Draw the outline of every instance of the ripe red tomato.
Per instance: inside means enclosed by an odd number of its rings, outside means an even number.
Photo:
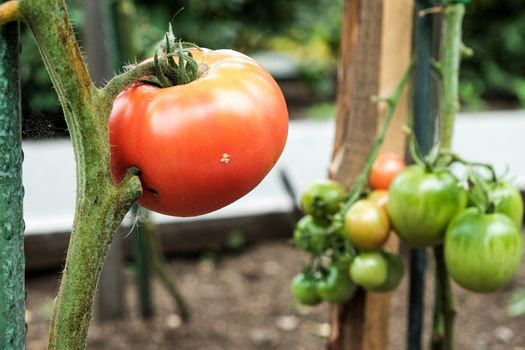
[[[112,171],[115,180],[120,182],[129,167],[138,167],[144,193],[138,202],[145,207],[160,213],[177,216],[195,216],[216,210],[238,199],[253,189],[264,177],[276,163],[285,145],[288,128],[288,115],[285,101],[281,91],[269,73],[251,58],[232,50],[212,50],[200,49],[192,52],[201,69],[199,78],[189,83],[162,89],[151,85],[136,84],[125,90],[115,99],[109,121]]]
[[[398,155],[393,153],[383,153],[378,155],[372,167],[371,172],[369,178],[369,182],[370,186],[374,189],[381,189],[388,190],[391,183],[394,179],[400,172],[406,168],[406,165],[402,158]]]

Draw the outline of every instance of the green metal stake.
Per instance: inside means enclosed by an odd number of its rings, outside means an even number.
[[[137,283],[138,285],[140,309],[141,316],[146,319],[150,318],[153,314],[154,310],[153,308],[151,288],[151,268],[150,257],[148,251],[148,232],[141,228],[142,223],[134,223],[134,226],[132,232],[132,240],[134,264]],[[136,218],[139,212],[140,208],[138,204],[134,204],[131,210],[132,216]]]
[[[0,27],[0,349],[7,350],[16,350],[25,349],[25,336],[26,332],[25,317],[25,300],[23,235],[24,229],[23,212],[22,161],[23,157],[21,145],[21,124],[20,89],[18,64],[20,47],[19,42],[19,22],[12,22]]]
[[[427,154],[433,145],[434,125],[432,114],[432,90],[431,67],[433,40],[433,16],[418,16],[419,11],[433,6],[433,2],[429,0],[418,0],[415,7],[414,38],[415,71],[414,78],[414,130],[416,139],[423,154]],[[407,342],[407,350],[421,350],[424,319],[424,296],[425,286],[426,254],[425,249],[410,249],[410,265],[409,300]]]

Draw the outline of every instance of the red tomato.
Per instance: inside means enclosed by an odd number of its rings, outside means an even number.
[[[269,73],[251,58],[232,50],[220,50],[214,51],[204,49],[192,51],[201,69],[199,78],[187,84],[162,89],[151,85],[137,84],[123,91],[115,100],[109,120],[112,170],[115,181],[120,181],[129,167],[138,167],[144,193],[138,202],[145,207],[160,213],[177,216],[195,216],[216,210],[238,199],[253,189],[264,177],[276,163],[285,145],[288,128],[288,115],[285,101],[281,91]]]
[[[369,178],[369,182],[370,186],[374,189],[381,189],[388,190],[392,181],[402,170],[406,168],[406,165],[402,158],[398,155],[393,153],[383,153],[378,155],[372,167],[371,172]]]

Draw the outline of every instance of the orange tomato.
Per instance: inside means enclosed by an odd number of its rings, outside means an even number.
[[[348,211],[345,216],[345,235],[355,247],[361,250],[376,250],[382,247],[387,240],[390,232],[390,225],[388,216],[385,210],[379,207],[372,200],[364,199],[356,202]]]
[[[370,186],[374,189],[379,189],[388,190],[391,184],[394,179],[400,172],[406,168],[406,165],[402,158],[398,155],[393,153],[383,153],[378,155],[372,167],[371,172],[369,178],[369,182]]]

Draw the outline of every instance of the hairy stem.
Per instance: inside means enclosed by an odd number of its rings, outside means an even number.
[[[141,184],[135,172],[131,171],[118,186],[112,183],[110,165],[109,133],[107,122],[109,112],[107,107],[110,103],[101,91],[96,89],[88,73],[68,17],[67,9],[63,0],[19,0],[20,12],[32,31],[43,59],[61,103],[68,126],[76,160],[77,192],[76,210],[65,267],[51,322],[49,349],[80,350],[85,348],[88,329],[92,315],[92,308],[96,287],[109,246],[120,222],[133,203],[141,195]]]

